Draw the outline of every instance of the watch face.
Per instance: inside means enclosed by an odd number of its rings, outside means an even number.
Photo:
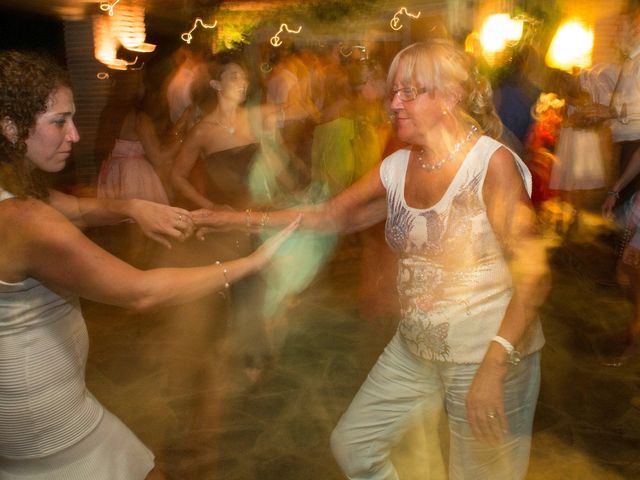
[[[513,350],[508,355],[508,363],[512,364],[513,365],[517,365],[519,364],[521,360],[521,355],[519,351]]]

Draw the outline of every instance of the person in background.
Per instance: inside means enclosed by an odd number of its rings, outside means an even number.
[[[170,201],[165,186],[169,187],[168,177],[173,159],[181,143],[173,136],[171,144],[164,144],[157,131],[149,115],[143,109],[145,90],[140,71],[134,72],[122,72],[114,81],[111,98],[101,115],[99,131],[99,139],[96,150],[108,153],[101,163],[98,177],[96,194],[98,198],[127,199],[140,199],[162,204],[169,205]],[[101,229],[96,235],[102,237],[100,242],[111,252],[131,263],[142,267],[150,264],[154,253],[147,240],[136,225],[126,222],[108,229]]]
[[[640,2],[630,0],[626,10],[621,16],[619,24],[620,51],[623,57],[622,66],[612,64],[607,67],[618,71],[617,79],[611,90],[599,93],[600,103],[588,113],[593,117],[608,119],[614,144],[619,147],[619,157],[616,180],[607,195],[608,197],[603,204],[603,210],[606,214],[610,213],[616,204],[620,205],[626,201],[637,191],[639,187],[637,178],[628,179],[628,175],[625,171],[631,159],[640,146],[640,86],[637,81],[640,74]],[[589,81],[592,69],[582,74],[581,84],[585,89],[594,83]],[[598,65],[595,71],[603,69]],[[626,180],[622,186],[622,179]]]
[[[154,456],[131,431],[101,405],[84,384],[88,347],[88,334],[80,308],[79,298],[140,310],[186,302],[229,286],[234,282],[263,268],[296,225],[278,234],[251,255],[232,261],[187,269],[166,268],[141,271],[117,259],[89,240],[79,229],[133,218],[149,236],[170,247],[170,238],[183,239],[193,231],[189,211],[141,200],[79,198],[46,189],[40,173],[61,171],[79,137],[73,119],[75,108],[67,73],[45,57],[5,50],[0,53],[0,238],[3,247],[0,253],[0,478],[64,480],[72,479],[115,480],[161,479],[165,477],[154,465]]]
[[[192,86],[196,78],[200,75],[201,71],[205,64],[206,51],[204,46],[202,46],[196,42],[192,45],[183,45],[175,52],[176,64],[176,69],[171,75],[167,83],[166,90],[166,95],[168,104],[170,121],[175,125],[180,119],[193,102],[191,95]]]
[[[592,118],[608,119],[612,139],[619,152],[615,180],[609,189],[602,206],[603,216],[609,220],[616,220],[622,231],[621,255],[618,261],[619,282],[628,293],[634,307],[634,313],[625,332],[613,339],[614,344],[608,348],[611,358],[605,359],[605,364],[616,367],[623,364],[636,352],[640,333],[640,278],[637,259],[640,244],[635,234],[639,216],[640,200],[637,193],[640,187],[639,179],[640,165],[640,87],[638,80],[640,73],[640,1],[630,0],[625,11],[621,16],[619,26],[620,50],[623,56],[623,64],[619,67],[613,64],[604,67],[598,66],[591,69],[596,71],[604,69],[618,71],[617,76],[611,73],[608,75],[617,78],[613,87],[599,93],[600,101],[589,113]],[[600,84],[589,81],[593,75],[591,71],[586,71],[580,81],[585,88]]]
[[[299,53],[289,43],[272,53],[273,69],[267,81],[266,90],[266,103],[278,112],[276,124],[279,130],[281,140],[289,157],[289,169],[294,177],[298,189],[303,189],[308,186],[311,178],[311,155],[315,125],[319,119],[320,113],[311,97],[312,89],[311,74],[307,65],[302,61]],[[322,109],[328,108],[323,102]],[[320,72],[316,72],[317,75],[325,75]]]
[[[145,89],[139,72],[127,73],[115,81],[110,103],[104,110],[101,124],[104,129],[108,125],[117,126],[107,140],[109,155],[102,163],[98,177],[97,196],[101,198],[132,199],[138,198],[168,205],[169,199],[158,173],[169,170],[173,158],[177,153],[180,143],[175,140],[168,146],[162,143],[150,117],[142,108],[145,93]],[[123,89],[120,81],[126,85]]]

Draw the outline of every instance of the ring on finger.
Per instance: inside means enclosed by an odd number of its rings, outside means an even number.
[[[497,414],[495,413],[488,413],[487,416],[490,420],[493,420],[497,418]]]
[[[182,214],[179,214],[178,219],[179,222],[182,222],[182,218],[183,218]]]

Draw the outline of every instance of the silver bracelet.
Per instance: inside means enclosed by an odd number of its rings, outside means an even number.
[[[260,227],[263,228],[268,225],[269,220],[269,216],[268,212],[263,212],[260,221]]]
[[[222,271],[225,281],[224,287],[227,289],[230,287],[230,284],[228,276],[228,271],[226,267],[222,266]],[[220,266],[222,265],[220,261],[216,261],[215,264]]]

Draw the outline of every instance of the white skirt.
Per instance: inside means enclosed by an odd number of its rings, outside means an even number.
[[[552,169],[549,184],[550,189],[566,191],[595,189],[602,188],[606,185],[605,178],[604,159],[598,129],[584,129],[562,128],[556,148],[556,161]]]
[[[0,458],[0,480],[144,480],[154,466],[154,457],[152,453],[117,417],[105,410],[102,418],[94,430],[86,437],[74,445],[59,452],[45,457],[24,459],[12,459]]]

